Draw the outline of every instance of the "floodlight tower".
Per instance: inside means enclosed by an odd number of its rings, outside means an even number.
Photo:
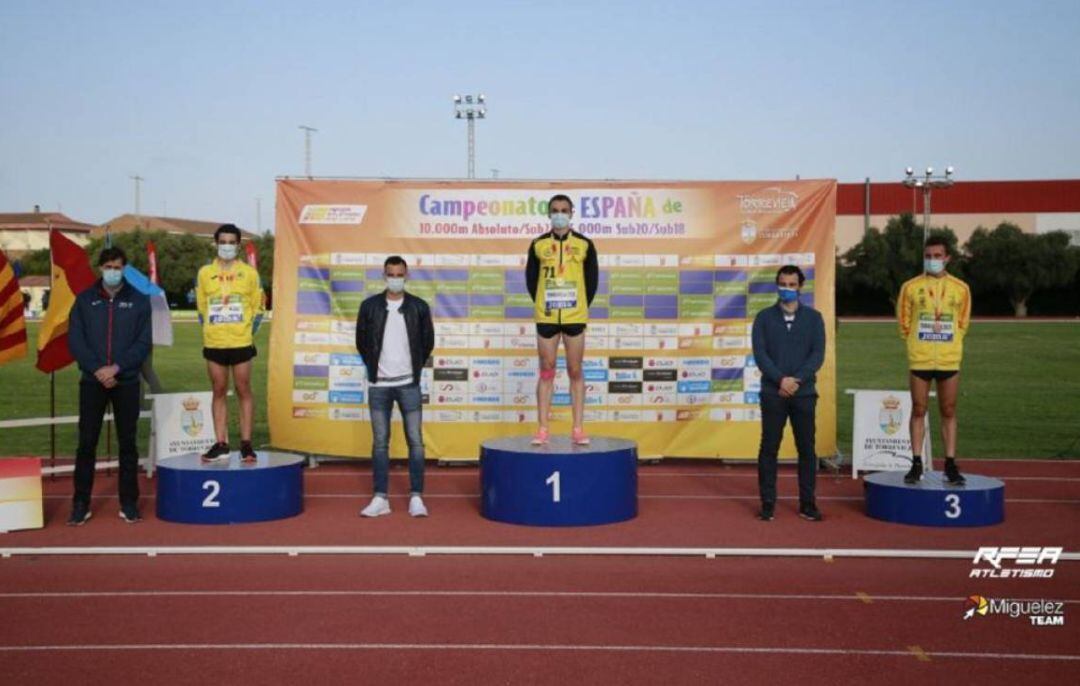
[[[481,93],[477,95],[453,95],[455,119],[465,119],[467,123],[468,143],[468,158],[467,179],[475,178],[475,120],[486,118],[486,102],[485,95]]]
[[[924,227],[924,244],[928,237],[931,213],[931,195],[933,189],[945,189],[951,187],[954,182],[952,176],[955,169],[951,166],[947,166],[944,175],[934,175],[932,167],[927,167],[924,176],[915,176],[913,168],[909,166],[905,171],[904,185],[913,189],[913,193],[921,188],[923,193]]]

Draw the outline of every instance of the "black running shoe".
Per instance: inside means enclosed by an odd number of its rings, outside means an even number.
[[[773,503],[763,503],[759,512],[758,518],[763,521],[772,521],[774,518],[774,511],[775,507]]]
[[[81,526],[91,518],[92,514],[88,504],[79,502],[75,502],[73,506],[70,516],[67,522],[67,526]]]
[[[914,484],[920,481],[923,475],[923,466],[921,460],[914,460],[910,469],[904,477],[904,482],[907,484]]]
[[[954,461],[947,461],[944,470],[944,475],[946,483],[956,486],[963,486],[966,484],[966,480],[959,471]]]
[[[135,523],[142,520],[138,507],[134,504],[127,504],[125,505],[121,505],[119,515],[121,519],[128,523]]]
[[[211,446],[201,457],[202,463],[219,463],[229,461],[230,449],[227,443],[219,442]]]
[[[241,461],[243,464],[252,465],[257,461],[257,456],[255,450],[254,450],[250,441],[243,441],[240,448]]]
[[[814,503],[802,504],[799,508],[799,516],[803,519],[810,521],[819,522],[823,520],[823,516]]]

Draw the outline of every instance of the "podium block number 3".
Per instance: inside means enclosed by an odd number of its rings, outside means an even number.
[[[207,508],[218,508],[222,504],[217,499],[221,489],[220,483],[215,480],[207,480],[202,485],[202,490],[209,491],[202,502],[202,507]]]
[[[956,494],[950,494],[945,496],[945,501],[947,505],[945,516],[950,519],[956,519],[960,517],[962,511],[960,505],[960,496]]]
[[[552,501],[558,504],[561,500],[560,473],[559,471],[555,471],[546,479],[545,484],[550,485],[552,489]]]

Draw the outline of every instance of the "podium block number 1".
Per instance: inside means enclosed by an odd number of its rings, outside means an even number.
[[[552,486],[552,501],[558,504],[561,500],[560,473],[559,471],[555,471],[546,479],[545,484]]]

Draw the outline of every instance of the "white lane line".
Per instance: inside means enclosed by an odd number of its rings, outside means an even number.
[[[641,592],[537,591],[410,590],[145,590],[141,591],[60,591],[0,592],[0,600],[23,599],[155,598],[218,597],[415,597],[524,598],[666,600],[758,600],[781,601],[827,601],[866,602],[857,594],[784,594],[760,593]],[[872,601],[893,602],[938,602],[957,603],[957,596],[915,596],[866,594]],[[1080,604],[1080,599],[1054,599],[1067,604]],[[1040,600],[1037,598],[1014,598],[1022,602]]]
[[[25,556],[111,555],[290,555],[406,555],[410,557],[423,557],[427,555],[576,556],[703,557],[709,559],[720,557],[874,558],[895,559],[973,559],[974,550],[890,549],[880,548],[787,548],[617,547],[559,546],[387,546],[304,545],[208,546],[152,546],[81,546],[0,548],[0,557]],[[1064,561],[1080,561],[1080,552],[1063,552],[1059,558]]]
[[[809,647],[674,645],[495,644],[473,643],[272,643],[190,644],[63,644],[41,645],[0,645],[0,652],[117,651],[203,651],[244,650],[253,651],[276,650],[324,650],[366,651],[383,650],[418,651],[484,651],[587,652],[737,654],[861,656],[883,656],[911,658],[911,652],[907,650],[826,648]],[[943,651],[924,651],[929,657],[1037,661],[1080,661],[1080,655],[1066,654],[1008,653]]]

